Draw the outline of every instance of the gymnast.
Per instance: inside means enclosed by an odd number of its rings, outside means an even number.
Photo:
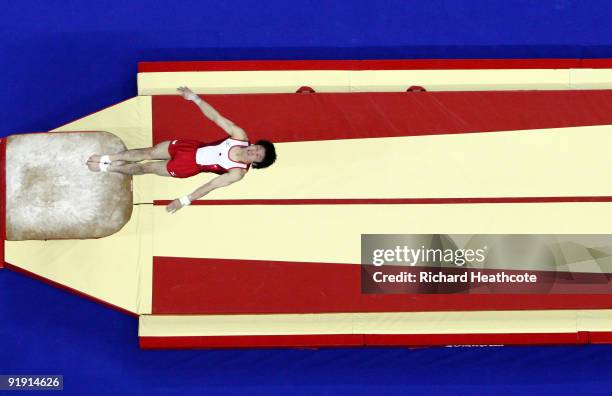
[[[187,178],[203,172],[211,172],[219,175],[191,193],[172,201],[165,209],[172,214],[193,201],[201,198],[215,189],[233,184],[243,178],[251,165],[255,168],[265,168],[274,163],[276,156],[274,144],[266,140],[260,140],[250,146],[246,132],[223,116],[187,87],[179,87],[178,90],[184,99],[194,102],[206,116],[226,132],[230,136],[222,141],[207,143],[191,140],[181,140],[165,141],[148,148],[127,150],[115,154],[103,155],[92,155],[86,163],[91,171],[113,172],[131,175],[153,174],[181,178]],[[152,161],[142,163],[139,161]]]

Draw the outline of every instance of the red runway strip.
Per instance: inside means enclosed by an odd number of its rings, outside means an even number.
[[[194,61],[172,62],[139,62],[138,67],[138,73],[157,72],[223,71],[290,70],[448,70],[455,69],[459,70],[474,69],[558,69],[581,68],[612,68],[612,59],[421,59],[419,60],[311,60],[243,61]]]
[[[365,334],[366,344],[372,346],[425,346],[448,345],[532,345],[589,344],[589,336],[588,332],[577,332],[575,333],[522,333],[500,334],[385,334]]]
[[[468,92],[363,93],[265,94],[217,95],[201,96],[227,117],[246,130],[251,141],[264,138],[279,142],[450,134],[554,128],[612,124],[612,90],[578,90],[574,91],[490,91]],[[178,96],[153,96],[153,143],[176,139],[190,139],[210,141],[225,137],[225,133],[205,117],[196,106]]]
[[[495,203],[550,203],[573,202],[612,202],[612,196],[576,196],[574,197],[497,197],[475,198],[385,198],[341,199],[270,199],[198,200],[192,202],[191,205],[305,205],[348,205],[381,204],[385,205],[394,204],[414,204],[418,205],[427,204],[472,204]],[[159,205],[164,206],[170,204],[172,200],[155,200],[153,205]]]
[[[458,345],[575,345],[611,343],[612,339],[612,332],[577,332],[575,333],[542,333],[520,334],[423,334],[389,335],[385,334],[323,335],[303,335],[239,336],[203,336],[173,337],[140,337],[140,347],[146,349],[158,349],[171,348],[176,349],[199,348],[231,348],[272,347],[324,347],[345,346],[349,347],[360,346],[403,346],[414,347]]]
[[[452,311],[497,310],[594,309],[612,308],[612,294],[468,294],[464,293],[446,294],[361,294],[360,265],[344,264],[285,262],[273,261],[187,258],[171,257],[153,257],[152,314],[248,314],[281,313],[368,312]]]
[[[364,335],[340,334],[338,335],[304,335],[258,336],[214,336],[166,337],[139,337],[140,347],[144,349],[165,349],[169,348],[176,349],[203,348],[244,348],[287,347],[299,348],[300,347],[355,347],[364,345]]]
[[[612,333],[610,332],[592,332],[590,333],[589,334],[589,343],[594,344],[612,344]]]

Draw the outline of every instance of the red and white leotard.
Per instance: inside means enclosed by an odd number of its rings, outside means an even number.
[[[234,161],[230,158],[230,153],[234,147],[244,147],[249,146],[249,142],[230,138],[223,139],[225,140],[209,143],[205,143],[193,140],[175,140],[170,143],[168,150],[171,157],[167,165],[167,169],[171,176],[179,178],[184,178],[192,176],[202,172],[210,172],[218,174],[222,174],[226,173],[231,169],[237,168],[248,170],[250,165]]]

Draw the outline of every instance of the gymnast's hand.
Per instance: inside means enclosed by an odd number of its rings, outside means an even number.
[[[197,95],[191,91],[188,87],[183,86],[176,89],[182,95],[184,99],[192,101],[196,101],[199,99],[198,95]]]
[[[170,213],[174,213],[183,207],[179,199],[176,199],[166,206],[166,211]]]

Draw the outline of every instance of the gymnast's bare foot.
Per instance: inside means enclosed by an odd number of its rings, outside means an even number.
[[[100,165],[101,165],[99,161],[89,161],[88,159],[87,164],[87,165],[90,171],[94,172],[98,172],[102,169],[100,169]]]
[[[92,161],[88,160],[87,163],[88,169],[93,172],[107,171],[108,167],[110,164],[106,163],[102,163],[98,161]],[[112,164],[120,166],[128,162],[126,161],[113,161]],[[96,156],[91,156],[90,159],[94,157]]]
[[[91,156],[90,156],[88,160],[87,159],[88,164],[90,162],[101,162],[102,155],[95,154]]]

